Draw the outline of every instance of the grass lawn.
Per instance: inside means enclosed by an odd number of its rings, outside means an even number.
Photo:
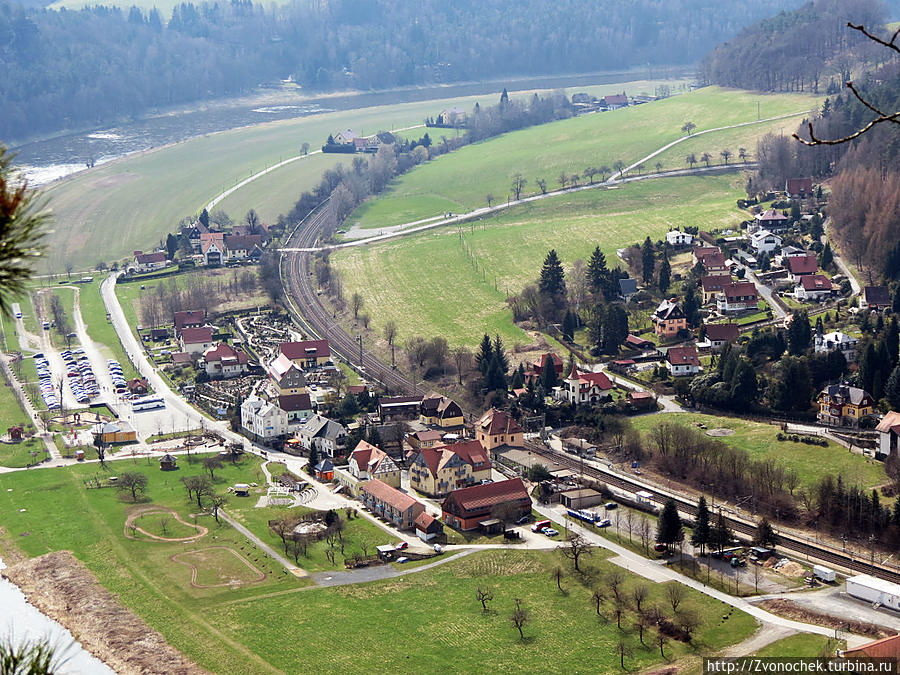
[[[40,439],[32,438],[15,444],[0,444],[0,466],[15,468],[26,467],[38,463],[48,457],[44,443]],[[32,456],[32,452],[37,453]]]
[[[381,336],[385,322],[393,318],[400,330],[399,345],[410,335],[444,335],[452,347],[461,344],[476,346],[484,332],[501,335],[508,345],[530,342],[526,334],[512,323],[506,297],[538,277],[543,260],[550,248],[555,248],[566,269],[577,259],[587,259],[595,246],[600,245],[610,265],[617,264],[616,249],[641,241],[647,236],[660,239],[670,227],[704,223],[709,227],[734,225],[744,217],[734,203],[740,195],[740,179],[734,176],[694,176],[634,183],[618,189],[584,191],[524,205],[499,216],[459,227],[440,228],[375,245],[341,250],[332,254],[333,265],[341,272],[345,298],[357,291],[363,295],[365,311],[372,313],[371,334]]]
[[[147,250],[175,228],[181,218],[199,212],[209,200],[253,174],[299,153],[302,143],[307,142],[314,148],[321,146],[331,132],[352,127],[366,134],[419,124],[451,104],[471,109],[478,100],[483,104],[494,96],[469,96],[342,111],[266,123],[203,136],[101,165],[53,185],[46,192],[58,224],[48,239],[47,268],[61,271],[68,260],[79,270],[90,269],[99,262],[120,259],[137,249]],[[322,173],[303,163],[326,165],[332,159],[313,155],[271,173],[239,191],[226,204],[235,220],[240,220],[250,207],[269,215],[292,204],[302,192],[317,184]],[[620,90],[653,92],[656,82],[639,81],[578,88],[600,96]],[[346,156],[339,159],[348,167],[353,157]],[[521,93],[521,98],[530,97],[534,90]],[[248,189],[247,197],[238,194]]]
[[[277,642],[264,631],[247,631],[245,639],[254,650],[265,652],[274,666],[293,673],[300,649],[314,632],[327,635],[354,635],[353,650],[340,640],[316,641],[316,653],[307,664],[317,663],[329,672],[368,673],[375,662],[380,673],[412,668],[416,673],[443,673],[451,663],[453,672],[532,672],[555,673],[582,672],[588,662],[590,673],[619,672],[619,661],[614,648],[621,636],[635,654],[625,660],[629,670],[640,670],[662,661],[651,630],[645,633],[648,648],[639,643],[632,610],[625,613],[620,632],[607,602],[598,619],[591,602],[591,586],[613,567],[599,550],[585,562],[586,576],[575,576],[567,563],[560,593],[550,571],[561,562],[557,553],[519,550],[483,551],[420,573],[383,582],[304,592],[302,599],[289,595],[238,603],[212,611],[211,619],[235,631],[249,622],[279,626]],[[704,618],[695,640],[697,649],[673,642],[665,646],[667,660],[709,652],[749,636],[756,630],[753,619],[715,600],[691,591],[685,604]],[[531,617],[521,641],[509,618],[517,597]],[[474,595],[478,586],[492,588],[494,596],[485,614]],[[650,583],[650,603],[664,604],[664,586]],[[630,574],[625,592],[639,581]],[[300,603],[303,612],[293,612]],[[282,621],[290,613],[292,621]]]
[[[800,633],[775,641],[753,654],[760,657],[804,657],[833,656],[836,650],[844,647],[844,641],[839,641],[820,635]]]
[[[439,215],[446,210],[463,212],[486,205],[485,197],[490,192],[499,203],[508,197],[511,177],[519,171],[527,180],[526,194],[538,193],[537,179],[545,179],[550,190],[558,188],[557,178],[561,172],[581,174],[587,166],[612,166],[617,159],[629,164],[682,136],[680,129],[684,122],[693,121],[699,131],[758,119],[756,101],[761,100],[764,117],[810,110],[818,99],[799,95],[763,95],[743,91],[708,87],[690,93],[640,106],[564,120],[508,134],[466,147],[438,160],[420,166],[400,178],[384,196],[361,206],[347,221],[368,228],[377,228]],[[683,154],[679,148],[680,160],[668,159],[669,168],[683,168]],[[745,137],[742,129],[731,132],[728,142]],[[726,138],[715,146],[720,150]],[[755,150],[755,142],[746,141]]]
[[[690,426],[701,422],[711,429],[720,427],[733,429],[736,434],[719,438],[723,442],[743,448],[756,460],[771,459],[796,471],[800,479],[801,486],[812,487],[824,474],[841,475],[845,484],[857,484],[866,488],[872,488],[885,482],[886,476],[881,463],[850,452],[845,448],[832,442],[826,447],[777,440],[779,427],[736,418],[689,413],[665,413],[660,415],[634,417],[631,421],[634,427],[646,434],[651,428],[664,421]]]
[[[89,335],[93,341],[101,345],[101,350],[106,358],[112,358],[118,361],[122,367],[124,378],[130,379],[138,376],[138,373],[129,359],[113,326],[107,318],[107,312],[100,293],[100,277],[90,283],[81,285],[79,301],[82,316]]]

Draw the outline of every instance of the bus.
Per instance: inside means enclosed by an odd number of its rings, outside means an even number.
[[[147,410],[165,407],[165,402],[163,398],[158,396],[154,397],[150,396],[134,400],[132,404],[132,410],[134,411]]]
[[[16,319],[20,319],[23,317],[20,306],[18,303],[13,303],[12,306],[12,310],[13,314]]]

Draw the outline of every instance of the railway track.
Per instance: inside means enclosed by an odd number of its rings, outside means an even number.
[[[289,308],[295,319],[308,336],[329,340],[330,348],[360,373],[365,379],[379,383],[389,394],[400,395],[414,392],[415,388],[413,383],[398,371],[383,363],[371,353],[361,348],[358,340],[343,329],[332,314],[321,303],[314,285],[313,254],[308,251],[284,251],[281,257],[281,278]],[[311,249],[316,247],[324,232],[328,219],[328,200],[325,200],[296,226],[286,242],[285,247],[301,249]]]
[[[576,470],[606,483],[612,486],[633,493],[640,490],[649,492],[662,503],[671,498],[675,501],[680,511],[691,516],[696,515],[697,508],[695,503],[682,496],[660,489],[642,482],[586,464],[579,459],[551,450],[540,444],[526,443],[527,450],[535,454],[545,457],[562,466]],[[792,552],[846,568],[858,572],[867,574],[896,583],[900,583],[900,572],[880,564],[873,564],[827,546],[812,543],[789,533],[778,532],[779,546]],[[751,538],[755,533],[755,526],[741,519],[723,514],[728,526],[737,533]]]

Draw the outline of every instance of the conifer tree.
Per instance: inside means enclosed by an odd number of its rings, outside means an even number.
[[[695,546],[700,547],[701,555],[705,552],[705,548],[710,542],[711,533],[710,524],[709,513],[705,496],[701,496],[698,503],[698,508],[694,527],[691,538],[691,543]]]
[[[668,499],[665,504],[662,512],[658,520],[656,540],[658,543],[662,543],[669,547],[677,543],[683,539],[684,535],[682,523],[674,500]]]
[[[648,284],[652,282],[655,266],[655,253],[653,245],[649,236],[647,236],[641,248],[642,254],[642,276],[644,284]]]

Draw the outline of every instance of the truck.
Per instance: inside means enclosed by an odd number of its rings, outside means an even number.
[[[892,582],[876,578],[866,574],[862,574],[846,579],[846,592],[851,596],[877,606],[884,606],[894,610],[900,610],[900,585]]]
[[[815,577],[824,582],[834,582],[836,578],[836,574],[834,570],[821,565],[813,565],[813,573]]]

